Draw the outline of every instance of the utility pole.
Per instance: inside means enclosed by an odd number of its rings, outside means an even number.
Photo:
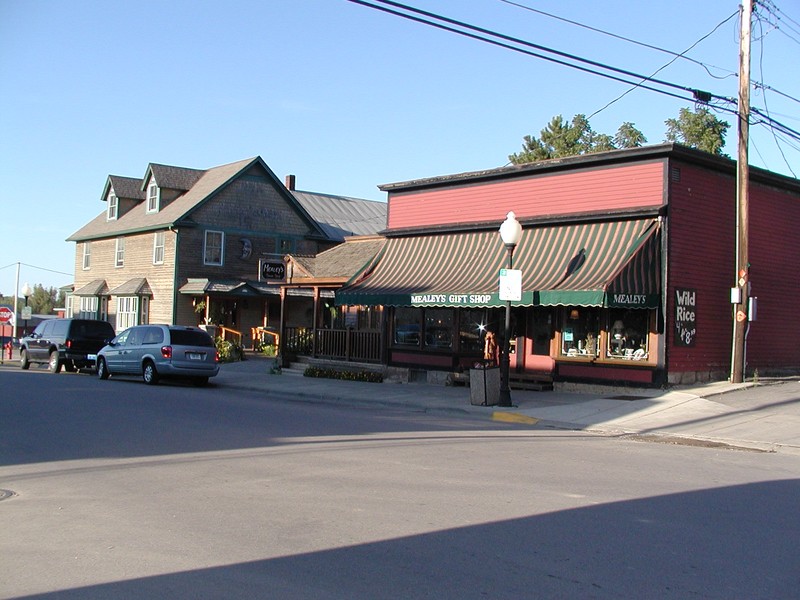
[[[745,348],[748,313],[748,300],[750,288],[749,271],[748,233],[749,223],[749,151],[750,71],[751,23],[753,0],[743,0],[741,13],[740,57],[738,111],[738,148],[737,171],[736,216],[736,278],[735,287],[738,291],[734,304],[733,341],[731,379],[731,383],[740,383],[744,381],[745,367]]]

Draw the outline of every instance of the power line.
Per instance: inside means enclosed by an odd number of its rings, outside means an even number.
[[[691,99],[674,92],[640,84],[641,88],[677,98],[684,101],[700,100],[706,102],[714,99],[726,102],[735,106],[736,100],[689,87],[661,80],[650,78],[644,75],[618,68],[544,46],[418,9],[390,0],[372,0],[377,2],[450,24],[446,25],[384,6],[379,6],[363,0],[347,0],[350,2],[474,39],[575,69],[634,86],[638,82],[623,78],[620,76],[630,77],[672,89],[692,93]],[[521,48],[504,42],[509,42],[558,56],[562,58],[556,58]],[[470,31],[506,40],[502,42],[484,37]],[[594,69],[570,62],[561,59],[566,59],[589,65]],[[595,69],[603,69],[619,75],[600,72]],[[458,29],[449,25],[454,25],[465,29]],[[735,109],[727,109],[731,112],[735,113]]]
[[[685,50],[679,54],[675,55],[675,57],[664,65],[651,74],[650,79],[658,73],[672,64],[691,50],[701,42],[709,37],[714,33],[722,26],[738,14],[738,10],[717,25],[709,33],[702,37]],[[591,118],[598,114],[621,99],[625,96],[639,87],[639,85],[637,84],[624,92],[601,108],[591,114],[588,118]],[[506,2],[509,0],[500,0]]]
[[[718,79],[724,79],[728,77],[737,77],[737,73],[721,67],[706,64],[690,57],[684,55],[686,51],[679,53],[653,45],[597,28],[525,5],[511,0],[498,0],[501,2],[532,12],[576,26],[617,39],[643,47],[674,56],[676,58],[680,58],[700,66],[712,77]],[[711,68],[729,73],[723,77],[715,75],[710,71]]]
[[[687,97],[678,93],[638,83],[639,88],[669,96],[688,102],[701,102],[717,110],[738,116],[737,103],[736,99],[707,92],[686,86],[646,77],[646,76],[543,46],[422,10],[389,0],[371,0],[375,2],[404,10],[414,14],[374,4],[365,0],[347,0],[350,2],[456,34],[578,70],[630,85],[637,85],[636,81],[625,79],[621,76],[632,77],[677,90],[691,93],[693,97]],[[800,133],[783,124],[755,108],[751,107],[751,112],[760,115],[760,120],[755,123],[778,128],[784,135],[800,141]],[[532,48],[553,54],[563,58],[556,58],[513,45],[511,43]],[[564,58],[590,65],[596,69],[568,62]],[[598,68],[607,70],[618,75],[597,71]],[[498,38],[503,41],[488,38],[478,33]],[[422,16],[442,21],[442,23],[428,20]]]

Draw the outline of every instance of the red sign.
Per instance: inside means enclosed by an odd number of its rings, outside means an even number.
[[[14,315],[13,311],[8,307],[4,306],[0,306],[0,324],[12,323]]]

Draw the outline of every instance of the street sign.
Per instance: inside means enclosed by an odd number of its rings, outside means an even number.
[[[0,306],[0,324],[7,324],[14,325],[14,314],[13,310],[9,307],[5,306]]]
[[[522,274],[520,270],[506,269],[500,269],[499,298],[502,301],[521,301],[522,297]]]

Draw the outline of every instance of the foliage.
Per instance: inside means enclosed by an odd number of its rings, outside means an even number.
[[[64,292],[60,291],[53,287],[47,288],[40,284],[35,284],[32,288],[33,292],[28,301],[28,306],[30,306],[32,314],[53,314],[55,308],[64,307],[66,297]],[[14,300],[13,296],[2,296],[0,299],[0,304],[10,306],[14,306]],[[18,297],[18,308],[26,305],[24,297]]]
[[[311,377],[334,379],[353,381],[359,381],[377,383],[382,383],[383,379],[382,373],[371,371],[360,371],[340,370],[329,368],[325,368],[310,366],[304,370],[304,376]]]
[[[722,151],[725,141],[725,136],[730,126],[727,122],[720,120],[705,107],[699,107],[694,112],[687,108],[682,108],[677,119],[666,119],[667,129],[666,137],[668,141],[681,143],[690,147],[720,156],[726,156]]]
[[[257,340],[254,345],[254,349],[266,357],[273,357],[277,356],[277,350],[276,346],[270,343],[265,342]]]
[[[232,362],[245,360],[244,349],[240,345],[225,339],[221,337],[217,337],[215,341],[216,348],[220,358],[220,362]]]
[[[524,137],[523,149],[520,153],[509,155],[509,160],[514,164],[521,164],[543,160],[600,152],[621,148],[639,147],[646,143],[646,137],[630,122],[623,123],[614,136],[594,132],[586,116],[582,114],[574,115],[572,122],[565,122],[561,115],[554,116],[546,127],[541,130],[539,138],[529,135]]]

